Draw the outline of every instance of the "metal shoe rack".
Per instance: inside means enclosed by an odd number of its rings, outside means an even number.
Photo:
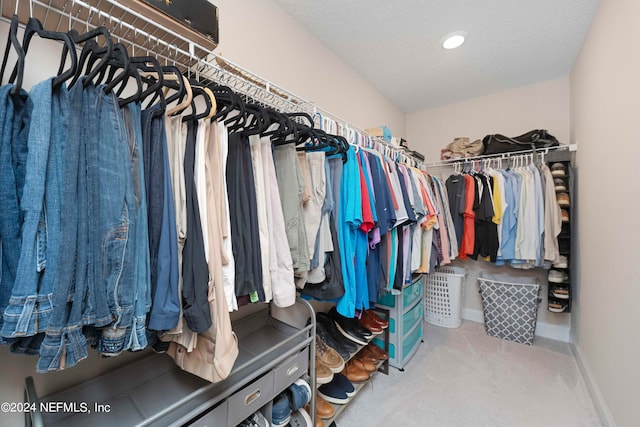
[[[368,380],[358,383],[354,383],[355,394],[348,403],[343,405],[330,403],[335,409],[334,415],[330,418],[323,421],[325,426],[330,426],[339,416],[353,401],[359,394],[362,389],[373,380],[373,375],[378,372],[388,375],[389,369],[389,360],[379,360],[376,365],[377,370],[368,374],[371,376]],[[368,340],[368,343],[373,343],[375,338],[380,344],[384,343],[383,349],[388,353],[389,351],[389,328],[384,328],[382,335],[375,335]],[[386,321],[390,321],[390,313],[388,309],[376,307],[374,310]],[[358,348],[345,363],[356,357],[358,353],[366,347],[366,345],[359,345]]]

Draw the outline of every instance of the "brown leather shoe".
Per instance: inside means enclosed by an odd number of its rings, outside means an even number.
[[[366,348],[368,349],[381,360],[387,360],[389,357],[389,353],[384,350],[377,345],[373,343],[369,343]]]
[[[373,363],[369,361],[361,359],[356,356],[353,360],[355,365],[363,369],[368,372],[374,372],[376,369],[376,365]]]
[[[350,360],[346,365],[344,370],[343,370],[342,374],[346,376],[349,381],[354,382],[361,382],[365,381],[369,379],[369,375],[366,370],[359,367]]]
[[[316,419],[315,423],[315,427],[324,427],[324,423],[317,411],[318,403],[316,403],[316,414],[315,419]],[[311,411],[310,404],[306,404],[304,408],[310,415]]]
[[[316,384],[326,384],[332,381],[333,377],[333,372],[323,363],[316,358],[315,365]]]
[[[382,333],[382,328],[375,322],[371,316],[368,316],[364,314],[363,315],[359,320],[358,318],[358,323],[363,327],[370,331],[372,333],[376,335]]]
[[[316,393],[316,418],[318,419],[322,418],[323,419],[329,419],[335,415],[335,409],[333,405],[332,405]]]
[[[382,359],[371,351],[368,347],[364,347],[357,355],[358,359],[368,361],[372,363],[375,363]]]
[[[316,351],[315,355],[317,360],[321,361],[325,365],[334,373],[340,373],[344,368],[344,361],[338,352],[334,349],[328,346],[323,342],[319,336],[316,336],[316,342],[315,347]]]
[[[371,310],[367,310],[363,313],[367,316],[372,318],[382,329],[386,329],[389,325],[388,321],[381,318],[375,311]]]

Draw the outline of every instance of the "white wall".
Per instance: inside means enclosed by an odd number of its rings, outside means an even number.
[[[640,41],[640,3],[636,0],[603,0],[596,15],[571,75],[571,138],[579,143],[578,159],[579,171],[578,209],[579,287],[575,295],[572,333],[578,350],[596,389],[609,411],[601,407],[606,422],[620,426],[637,426],[640,418],[640,408],[637,388],[640,383],[640,309],[640,271],[638,241],[640,234],[640,201],[636,177],[640,155],[640,141],[638,137],[638,120],[640,116],[640,51],[624,41]]]
[[[210,0],[219,8],[220,42],[216,52],[226,58],[277,84],[362,129],[386,124],[396,136],[405,136],[404,113],[328,49],[281,8],[271,0]]]
[[[409,146],[425,155],[428,161],[440,160],[440,150],[446,147],[456,137],[468,137],[472,140],[483,138],[485,135],[498,133],[509,136],[516,136],[533,129],[546,129],[562,143],[569,143],[569,81],[568,77],[530,85],[406,115],[406,133]]]

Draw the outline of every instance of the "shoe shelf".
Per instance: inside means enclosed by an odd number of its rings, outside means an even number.
[[[168,426],[235,426],[256,411],[270,412],[271,399],[301,377],[316,378],[313,374],[315,322],[300,328],[274,317],[269,306],[265,304],[264,308],[232,323],[238,339],[239,353],[230,375],[224,381],[212,383],[182,370],[166,355],[152,353],[124,366],[61,391],[42,397],[37,396],[33,378],[27,377],[25,394],[29,403],[38,402],[85,402],[109,405],[109,413],[93,411],[88,413],[51,412],[28,414],[26,426],[111,426],[116,425],[139,426],[157,425]],[[314,319],[313,309],[306,301],[299,299],[295,305]]]
[[[561,231],[558,237],[558,242],[560,255],[566,259],[566,263],[554,264],[549,271],[548,279],[547,310],[556,313],[570,313],[571,309],[573,281],[574,274],[571,259],[573,224],[575,213],[574,207],[575,187],[575,170],[572,166],[571,158],[566,156],[571,154],[564,152],[564,156],[548,159],[548,164],[553,174],[557,201],[561,209],[563,218]]]
[[[370,377],[368,380],[361,382],[357,383],[353,383],[355,390],[355,395],[349,398],[349,402],[345,404],[339,404],[329,403],[334,407],[335,411],[334,415],[327,419],[322,419],[324,426],[330,426],[348,406],[352,404],[355,398],[359,395],[361,390],[369,383],[372,381],[374,375],[378,372],[388,374],[388,364],[388,360],[381,360],[376,363],[377,370],[369,373]],[[364,346],[353,355],[352,358],[356,354],[366,346]],[[387,371],[384,372],[384,365],[387,365]]]
[[[355,389],[354,393],[345,404],[332,403],[328,401],[326,402],[334,407],[334,413],[329,419],[321,418],[324,426],[330,426],[339,416],[346,407],[351,404],[365,384],[372,380],[374,374],[380,372],[388,375],[389,360],[387,359],[378,360],[375,364],[376,369],[372,372],[368,372],[369,378],[361,382],[350,381]],[[367,344],[358,344],[345,333],[340,331],[343,337],[356,345],[357,349],[353,352],[349,353],[349,357],[343,359],[345,363],[345,367],[352,359],[357,358],[358,354],[370,345],[376,345],[384,350],[388,355],[389,349],[389,327],[382,329],[382,333],[375,334],[364,340]],[[381,318],[389,322],[390,318],[389,310],[379,307],[371,309]],[[344,370],[342,373],[349,379]],[[375,340],[380,343],[374,343]],[[315,414],[316,418],[319,415]]]

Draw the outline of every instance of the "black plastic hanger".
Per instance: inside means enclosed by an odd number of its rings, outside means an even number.
[[[63,68],[68,54],[71,63],[69,69],[65,72],[60,73],[53,79],[52,83],[55,88],[74,75],[77,67],[77,56],[75,48],[75,44],[69,36],[65,33],[48,31],[44,29],[41,22],[37,18],[30,17],[24,31],[23,37],[22,48],[26,57],[32,37],[37,34],[40,38],[45,39],[60,41],[64,42],[61,58],[61,64],[59,68]],[[15,80],[19,71],[17,65],[15,66],[10,79],[11,83]],[[20,80],[20,87],[22,82]]]
[[[109,61],[112,67],[120,68],[122,71],[117,75],[107,81],[105,88],[105,93],[110,93],[117,85],[125,80],[129,76],[130,68],[130,59],[125,46],[119,42],[113,45],[113,56],[111,61]]]
[[[230,113],[235,110],[239,111],[240,109],[238,102],[239,98],[235,94],[229,87],[220,85],[209,85],[208,87],[213,93],[216,99],[218,107],[218,110],[211,120],[224,119]]]
[[[252,135],[259,135],[266,131],[271,124],[271,121],[265,108],[255,103],[247,104],[245,106],[247,114],[250,114],[252,118],[251,123],[245,126],[245,128],[242,133],[247,136]]]
[[[152,71],[149,72],[143,71],[143,79],[147,78],[151,78],[157,81],[161,79],[159,75],[161,74],[162,86],[149,101],[146,106],[147,109],[154,104],[159,97],[162,105],[162,115],[166,110],[166,106],[171,103],[185,96],[186,90],[183,77],[178,68],[174,66],[160,66],[161,71],[156,74]],[[165,94],[164,89],[165,88],[176,91],[167,98],[168,90]]]
[[[17,79],[14,88],[13,87],[10,94],[15,94],[19,92],[21,88],[23,79],[25,57],[26,55],[17,37],[17,31],[19,24],[19,18],[17,14],[17,3],[16,6],[16,12],[11,19],[9,32],[5,49],[2,65],[0,69],[0,85],[4,77],[4,71],[5,73],[11,46],[17,52],[17,62],[14,69],[17,70]]]
[[[113,54],[114,45],[110,33],[105,27],[101,26],[83,34],[79,34],[75,29],[70,30],[67,34],[77,44],[85,43],[81,52],[78,66],[69,87],[72,87],[82,75],[85,63],[89,59],[87,65],[86,78],[84,84],[85,87],[106,67]],[[100,46],[95,38],[103,36],[105,40],[104,46]],[[101,61],[93,67],[98,58]]]
[[[152,101],[160,97],[160,106],[161,104],[159,115],[163,115],[166,110],[166,101],[163,94],[164,80],[164,73],[162,67],[155,57],[147,56],[130,58],[132,65],[136,68],[138,76],[140,77],[142,82],[147,85],[145,90],[144,88],[137,101],[141,102],[150,96],[153,95]]]

